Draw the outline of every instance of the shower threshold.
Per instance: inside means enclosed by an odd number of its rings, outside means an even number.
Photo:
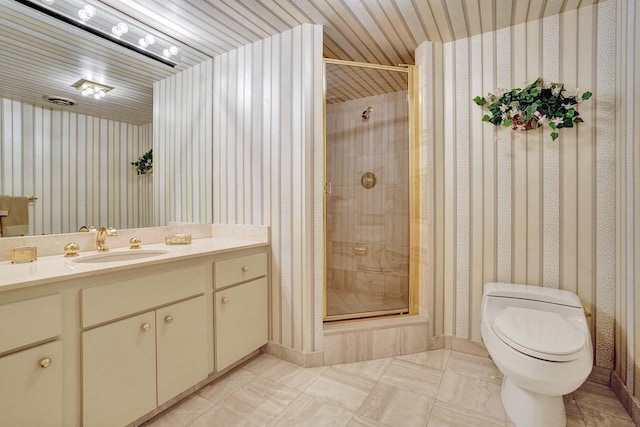
[[[329,288],[327,291],[327,310],[325,321],[329,321],[365,318],[409,314],[407,298],[402,298],[376,295],[333,289]]]

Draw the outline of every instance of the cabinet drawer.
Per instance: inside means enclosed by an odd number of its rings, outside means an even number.
[[[37,426],[58,427],[63,425],[62,418],[63,397],[62,376],[63,371],[62,342],[58,340],[5,356],[0,358],[0,422],[1,426]]]
[[[59,294],[46,296],[7,304],[0,306],[0,354],[11,350],[61,335],[61,298]]]
[[[82,304],[82,326],[87,327],[144,311],[179,300],[202,294],[205,289],[208,275],[209,267],[202,265],[136,279],[119,282],[82,290],[81,298]]]
[[[254,279],[263,276],[267,275],[267,253],[244,256],[217,262],[215,264],[215,281],[214,279],[215,288],[217,289],[237,283]]]

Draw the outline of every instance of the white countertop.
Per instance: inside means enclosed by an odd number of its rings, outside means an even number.
[[[97,250],[81,252],[78,257],[67,258],[62,255],[45,256],[29,263],[13,264],[9,261],[0,262],[0,292],[72,279],[154,265],[172,261],[187,259],[268,245],[267,241],[230,239],[226,238],[213,237],[209,238],[194,239],[190,245],[143,244],[143,250],[166,250],[167,253],[143,259],[102,263],[81,263],[73,262],[82,258],[98,254]],[[114,253],[136,251],[128,248],[111,249],[108,253]]]

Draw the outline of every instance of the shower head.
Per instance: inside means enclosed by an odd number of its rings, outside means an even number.
[[[363,122],[367,122],[369,120],[371,113],[373,110],[373,109],[370,105],[362,114],[362,120]]]

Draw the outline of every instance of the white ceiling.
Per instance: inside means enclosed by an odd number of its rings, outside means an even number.
[[[72,111],[135,123],[151,122],[152,100],[152,83],[205,59],[287,30],[305,23],[323,24],[324,28],[324,57],[390,65],[414,62],[414,49],[424,41],[446,42],[594,4],[599,0],[101,0],[85,0],[89,3],[109,6],[137,21],[174,39],[184,52],[180,66],[174,69],[28,9],[12,0],[0,0],[0,97],[41,104],[43,95],[60,95],[74,98],[81,102]],[[117,88],[99,102],[83,98],[69,86],[81,78],[93,79]]]

